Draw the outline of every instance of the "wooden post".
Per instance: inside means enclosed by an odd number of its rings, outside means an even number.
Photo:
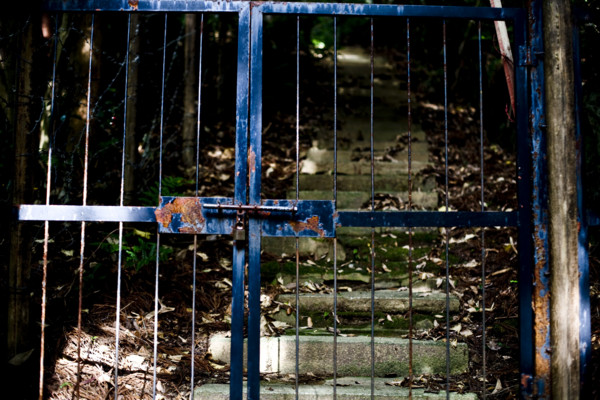
[[[32,119],[32,97],[33,89],[32,80],[34,49],[33,32],[34,24],[30,21],[25,25],[20,37],[20,41],[17,82],[16,105],[16,112],[14,122],[14,150],[15,154],[14,165],[12,200],[13,204],[22,204],[31,203],[33,196],[33,189],[34,163],[32,159],[35,154],[37,132],[33,129],[34,123]],[[27,351],[31,348],[30,335],[30,290],[29,286],[31,256],[30,229],[15,221],[11,227],[10,257],[8,279],[8,320],[7,347],[9,359],[18,354]]]
[[[544,45],[545,49],[544,68],[546,87],[546,112],[548,147],[549,201],[549,250],[551,277],[551,314],[550,319],[552,352],[551,356],[552,394],[553,399],[579,399],[580,383],[579,316],[580,300],[577,251],[578,241],[576,174],[576,133],[571,12],[569,0],[544,1],[543,6]]]

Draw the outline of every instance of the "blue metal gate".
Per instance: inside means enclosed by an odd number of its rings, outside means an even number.
[[[345,227],[363,227],[375,229],[381,227],[518,227],[519,273],[520,394],[526,398],[533,393],[536,352],[541,352],[534,327],[534,315],[532,307],[534,273],[541,271],[533,265],[545,251],[533,238],[543,236],[538,186],[541,182],[540,161],[539,116],[533,115],[541,107],[536,86],[541,84],[538,78],[529,73],[537,67],[535,48],[527,36],[536,37],[528,29],[527,13],[523,9],[330,3],[306,3],[182,1],[129,0],[99,1],[72,1],[52,0],[44,3],[47,10],[61,12],[165,12],[173,12],[196,13],[234,13],[238,15],[238,39],[235,156],[235,193],[233,197],[183,197],[161,196],[157,207],[135,207],[117,206],[92,206],[84,204],[80,206],[49,204],[20,206],[19,219],[23,221],[49,221],[81,221],[83,237],[86,223],[102,221],[125,222],[157,223],[159,235],[176,233],[197,235],[220,234],[233,236],[233,254],[230,399],[243,398],[244,351],[245,264],[248,264],[247,391],[249,399],[259,399],[260,380],[259,361],[260,353],[261,237],[299,237],[335,238],[337,229]],[[278,14],[298,16],[316,15],[332,17],[335,31],[337,17],[356,16],[371,18],[371,28],[375,17],[396,18],[405,23],[415,20],[436,18],[445,28],[446,20],[461,19],[480,21],[508,21],[514,29],[516,106],[518,163],[517,169],[518,207],[516,211],[485,211],[483,200],[480,212],[449,212],[447,189],[445,211],[395,211],[338,211],[336,185],[337,173],[334,162],[333,200],[300,200],[297,192],[295,198],[281,199],[263,199],[261,186],[262,168],[262,140],[263,27],[266,16]],[[374,198],[373,173],[371,173],[371,197]],[[334,124],[334,145],[337,152],[336,128]],[[536,393],[543,393],[543,388],[537,383]],[[374,134],[371,114],[371,143]],[[446,44],[444,40],[443,47],[445,64]],[[338,291],[334,289],[334,305]]]

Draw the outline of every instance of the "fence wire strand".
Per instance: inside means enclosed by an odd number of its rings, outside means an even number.
[[[115,362],[114,384],[115,400],[118,399],[119,386],[118,382],[119,374],[120,332],[121,291],[122,265],[123,222],[119,222],[118,256],[117,267],[117,285],[115,319]],[[128,102],[127,95],[128,91],[129,67],[129,55],[131,27],[131,15],[128,15],[127,26],[125,65],[125,86],[124,90],[125,96],[123,107],[124,112],[123,121],[122,151],[121,164],[120,198],[119,203],[120,207],[124,205],[125,161],[126,163],[126,144],[127,122],[127,106]]]
[[[407,208],[409,212],[412,211],[412,192],[413,188],[412,167],[412,131],[411,76],[411,60],[410,47],[411,43],[410,36],[410,19],[407,17],[406,24],[407,58],[407,118],[408,140],[408,203]],[[409,305],[408,309],[409,325],[408,339],[409,345],[409,399],[412,399],[413,371],[413,275],[413,228],[409,226],[408,233],[408,281]]]
[[[448,158],[449,154],[448,129],[448,86],[447,63],[447,47],[446,24],[445,18],[442,23],[443,33],[443,60],[444,112],[444,149],[445,171],[445,177],[444,190],[445,212],[449,213],[449,165]],[[445,234],[445,281],[446,301],[445,309],[446,329],[446,398],[449,400],[450,396],[450,287],[449,264],[449,227],[444,228]]]
[[[44,380],[45,336],[46,315],[47,299],[47,277],[48,267],[49,235],[49,222],[44,220],[43,268],[41,304],[40,335],[40,353],[39,392],[39,400],[43,400],[44,384]],[[53,121],[54,119],[56,76],[57,55],[58,29],[58,13],[55,17],[55,30],[53,44],[53,53],[52,76],[51,86],[50,113],[48,128],[54,137]],[[48,154],[46,184],[46,205],[50,205],[52,167],[53,137],[48,144]]]
[[[199,176],[200,154],[201,111],[202,97],[202,65],[204,16],[204,12],[200,16],[199,44],[198,79],[197,110],[196,139],[195,176],[195,196],[199,197]],[[194,395],[195,369],[195,363],[196,345],[195,341],[196,313],[197,264],[198,254],[198,235],[194,235],[193,250],[194,248],[192,272],[192,319],[191,344],[190,383],[190,400],[193,400]]]
[[[85,138],[84,151],[83,197],[82,202],[84,206],[87,205],[88,185],[87,186],[89,167],[88,162],[89,154],[90,119],[91,115],[90,111],[91,95],[92,66],[93,60],[93,45],[94,31],[95,13],[92,13],[90,32],[89,61],[88,66],[88,80],[87,84]],[[82,221],[81,226],[79,277],[78,310],[78,315],[77,330],[78,334],[77,341],[77,370],[76,389],[75,391],[77,398],[80,398],[80,388],[82,368],[81,355],[82,314],[83,302],[83,279],[86,223]]]
[[[296,204],[299,200],[299,167],[300,161],[299,150],[300,142],[299,133],[300,107],[299,105],[300,91],[299,81],[300,77],[300,17],[296,15],[296,133],[295,131],[296,144]],[[295,357],[296,361],[295,368],[295,398],[298,400],[299,396],[299,341],[300,311],[299,284],[300,279],[299,264],[299,239],[296,235],[295,240],[295,253],[296,269],[295,306],[296,310],[295,321]]]
[[[156,257],[154,307],[154,326],[153,349],[153,398],[156,398],[157,382],[157,370],[158,348],[158,325],[159,303],[159,278],[160,256],[160,233],[157,233],[156,242]],[[162,72],[161,105],[160,112],[160,117],[159,160],[159,188],[158,193],[159,197],[158,201],[160,204],[160,199],[162,195],[162,181],[163,159],[163,141],[164,119],[164,106],[165,84],[165,69],[166,59],[168,14],[164,13],[164,20],[163,47]]]
[[[370,18],[370,147],[371,177],[371,211],[375,211],[374,167],[374,23],[373,18]],[[371,279],[371,399],[374,400],[375,396],[375,230],[373,227],[371,230]]]
[[[333,188],[334,210],[337,210],[337,17],[333,17],[333,69],[334,91],[333,134],[334,149],[333,154]],[[337,237],[333,238],[333,264],[334,288],[333,292],[334,296],[333,309],[333,347],[333,400],[337,399],[337,377],[338,373],[337,369],[338,331],[337,319],[338,297],[338,279],[337,256]]]
[[[483,105],[483,78],[482,55],[482,42],[481,21],[478,21],[478,57],[479,79],[479,114],[480,152],[480,211],[485,212],[484,185],[484,137],[483,120],[484,116]],[[481,227],[481,265],[482,281],[481,285],[482,295],[482,360],[482,398],[485,399],[487,395],[486,391],[486,294],[485,289],[486,279],[485,260],[486,256],[485,241],[485,227]]]

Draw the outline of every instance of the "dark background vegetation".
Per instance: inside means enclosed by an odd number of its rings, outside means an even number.
[[[41,36],[42,15],[31,11],[0,16],[1,83],[6,89],[0,103],[0,206],[2,210],[0,217],[0,259],[2,275],[0,289],[3,305],[8,301],[7,272],[10,248],[10,228],[14,223],[12,212],[14,164],[19,157],[27,157],[31,173],[28,197],[32,203],[44,203],[47,150],[39,151],[40,124],[52,124],[55,131],[51,204],[81,204],[84,123],[74,111],[87,89],[87,65],[81,67],[80,55],[66,51],[58,61],[55,119],[43,120],[52,68],[53,39]],[[193,193],[195,181],[181,165],[182,143],[177,138],[183,116],[182,44],[184,33],[183,15],[170,16],[168,20],[165,97],[161,106],[162,49],[155,45],[162,42],[164,19],[163,15],[146,15],[141,18],[140,64],[151,67],[140,70],[137,128],[134,137],[140,148],[133,163],[136,174],[136,205],[156,205],[157,194],[159,133],[161,128],[160,109],[164,108],[163,137],[163,194]],[[121,143],[123,123],[123,100],[126,15],[98,15],[96,19],[97,48],[94,54],[103,72],[94,76],[94,83],[99,89],[92,98],[92,132],[90,146],[89,204],[118,205],[121,174]],[[209,153],[233,145],[235,123],[235,82],[237,43],[236,18],[222,15],[205,18],[205,33],[203,78],[207,83],[203,85],[201,165],[217,165]],[[600,190],[596,182],[600,169],[600,57],[596,50],[600,37],[597,14],[600,10],[600,2],[579,0],[573,4],[592,13],[592,18],[581,24],[581,70],[583,82],[582,130],[584,134],[586,193],[587,205],[593,209],[600,199]],[[411,57],[418,62],[413,70],[414,90],[420,101],[443,105],[441,57],[441,32],[439,23],[419,22],[411,26]],[[453,106],[479,103],[472,76],[477,76],[476,53],[463,51],[478,41],[476,24],[448,22],[447,37]],[[509,152],[516,152],[508,98],[500,57],[484,59],[484,102],[486,109],[485,128],[488,141]],[[304,97],[314,100],[317,111],[320,97],[330,95],[331,88],[318,85],[320,70],[310,59],[316,53],[331,54],[333,41],[330,18],[306,18],[302,20],[301,57],[302,80],[313,85],[303,85]],[[290,18],[269,18],[264,47],[265,76],[295,76],[295,25]],[[283,138],[294,134],[285,116],[295,115],[294,85],[280,85],[275,79],[265,79],[265,121],[274,121],[274,131]],[[29,133],[30,145],[28,154],[14,154],[15,106],[20,101],[29,102],[34,124]],[[405,62],[397,26],[383,23],[376,30],[376,49],[399,63]],[[219,175],[206,173],[203,194],[230,196],[233,188],[231,160],[217,164],[225,170]],[[16,85],[19,75],[23,46],[30,46],[33,52],[32,96],[26,100],[16,97]],[[344,23],[340,18],[339,45],[356,44],[368,46],[368,19]],[[64,325],[74,324],[75,302],[61,299],[51,303],[50,317],[55,318],[49,331],[57,336]],[[132,265],[142,268],[152,264],[155,247],[131,234],[129,238]],[[114,282],[104,278],[106,273],[94,263],[85,276],[93,294],[114,291]],[[24,289],[32,294],[31,320],[39,321],[41,267],[35,263],[32,267],[30,284]],[[86,37],[89,18],[71,18],[65,28],[71,30],[64,49],[81,47],[76,41]],[[591,281],[600,282],[600,237],[595,229],[591,231]],[[77,248],[78,224],[65,224],[53,235],[67,248]],[[109,227],[90,239],[90,248],[108,252],[114,250],[103,240],[114,227]],[[30,224],[27,233],[32,239],[33,252],[40,253],[43,230],[40,224]],[[422,1],[402,2],[413,4],[487,6],[487,1]],[[53,265],[54,273],[72,275],[78,266],[77,259],[70,256],[62,265]],[[6,355],[6,314],[2,306],[0,329],[0,351]],[[275,142],[265,142],[266,150],[282,158],[292,156]],[[592,290],[592,313],[598,313],[600,292]],[[39,326],[33,322],[29,340],[37,346]],[[526,1],[504,1],[504,7],[526,7]],[[20,39],[31,26],[33,30],[30,43],[23,43]],[[494,37],[493,26],[484,27],[483,36]],[[307,130],[305,140],[309,145],[311,136],[319,132]],[[270,195],[277,195],[278,186],[269,185]],[[74,299],[76,288],[62,293]],[[599,331],[597,318],[593,330]],[[325,48],[315,48],[321,41]],[[596,360],[594,374],[599,373]]]

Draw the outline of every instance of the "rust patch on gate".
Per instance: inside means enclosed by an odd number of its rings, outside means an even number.
[[[250,167],[250,172],[251,174],[255,174],[256,170],[256,154],[253,149],[254,148],[250,147],[248,157],[248,163]]]
[[[534,319],[535,361],[536,375],[545,379],[549,378],[550,374],[550,354],[547,353],[550,348],[550,328],[549,279],[546,265],[544,241],[540,236],[540,232],[535,232],[534,238],[535,242],[536,253],[538,257],[536,261],[534,273],[534,293],[533,297]]]
[[[198,202],[198,198],[188,197],[178,197],[161,208],[157,208],[155,212],[157,222],[161,224],[164,228],[168,228],[173,221],[173,214],[180,214],[181,226],[172,228],[182,233],[197,233],[202,231],[205,223],[205,219],[202,213],[202,207]]]
[[[320,237],[324,237],[325,233],[320,222],[318,214],[311,217],[304,221],[289,221],[290,225],[296,234],[297,234],[305,230],[310,230],[316,232]]]

